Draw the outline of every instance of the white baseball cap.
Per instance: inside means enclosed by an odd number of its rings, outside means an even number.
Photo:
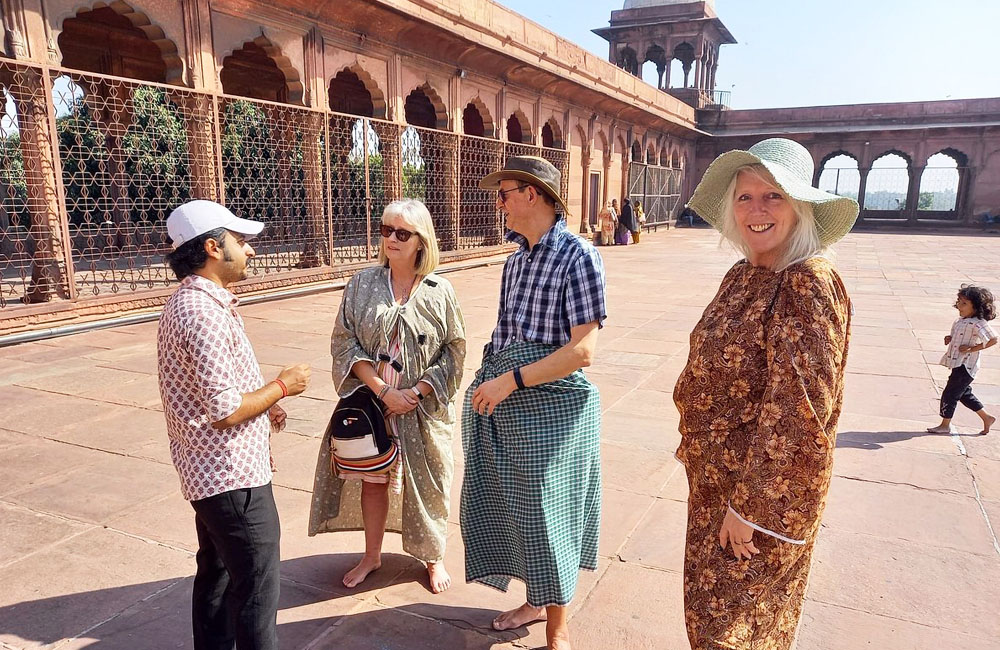
[[[167,231],[174,249],[197,237],[218,228],[223,228],[250,237],[257,236],[264,227],[264,223],[240,218],[220,204],[207,200],[193,200],[179,206],[171,212],[167,219]]]

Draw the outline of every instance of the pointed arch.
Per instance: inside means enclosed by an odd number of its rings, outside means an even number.
[[[523,111],[518,107],[509,117],[507,121],[507,137],[508,141],[526,144],[533,144],[533,135],[531,123]]]
[[[651,141],[647,143],[645,162],[648,164],[654,165],[658,162],[656,153],[655,144]]]
[[[967,162],[967,155],[955,149],[945,148],[928,157],[919,180],[918,202],[917,211],[946,212],[955,212],[959,207],[963,176]]]
[[[603,129],[597,129],[596,132],[597,138],[595,138],[595,145],[597,145],[599,139],[599,147],[602,152],[605,156],[609,156],[611,154],[610,149],[610,144],[608,139]]]
[[[301,105],[303,101],[304,87],[299,74],[289,59],[265,36],[261,35],[250,41],[245,42],[239,49],[234,49],[224,58],[220,78],[224,93],[244,97]]]
[[[901,212],[906,209],[911,180],[912,161],[909,155],[899,150],[889,149],[875,158],[867,175],[863,209],[880,211]]]
[[[631,146],[631,160],[635,162],[642,162],[642,149],[641,145],[638,140],[634,140]]]
[[[579,144],[582,150],[589,152],[592,149],[590,141],[587,135],[587,131],[581,123],[577,122],[575,126]]]
[[[818,169],[816,182],[819,188],[838,195],[852,198],[857,200],[859,196],[861,179],[858,158],[853,154],[845,150],[839,149],[828,154],[821,159]]]
[[[615,141],[617,148],[616,154],[617,153],[623,156],[623,158],[628,158],[628,146],[624,134],[620,130]]]
[[[542,130],[542,146],[551,148],[564,149],[565,145],[562,134],[562,130],[555,116],[551,116],[544,124]]]
[[[428,81],[410,91],[406,98],[404,108],[405,119],[407,123],[414,126],[444,130],[448,130],[448,119],[447,106],[439,94]]]
[[[110,3],[100,2],[77,9],[75,14],[62,22],[62,30],[57,40],[64,67],[102,74],[121,76],[147,81],[184,86],[183,65],[176,44],[166,36],[162,28],[151,22],[148,16],[121,0],[116,0]]]
[[[854,160],[854,162],[860,167],[860,158],[853,153],[844,149],[837,149],[826,154],[819,162],[818,169],[822,169],[827,163],[829,161],[839,156],[845,156]]]
[[[374,79],[358,62],[340,69],[330,80],[328,84],[329,105],[332,111],[380,119],[386,119],[386,103],[384,95]]]
[[[496,138],[496,128],[494,120],[485,102],[477,95],[468,102],[463,112],[463,132],[469,135],[480,135],[483,137]],[[477,114],[482,126],[482,133],[472,133],[466,128],[465,113],[474,110]]]

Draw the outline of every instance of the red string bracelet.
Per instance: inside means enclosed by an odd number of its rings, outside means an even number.
[[[274,379],[274,383],[278,384],[282,392],[282,397],[284,398],[288,396],[288,391],[287,387],[283,381],[279,379]]]

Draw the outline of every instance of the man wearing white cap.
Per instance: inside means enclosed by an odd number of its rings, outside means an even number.
[[[231,284],[246,278],[247,261],[256,253],[246,240],[260,233],[264,224],[239,218],[219,203],[197,199],[177,207],[167,218],[167,230],[175,249],[166,258],[181,284],[165,305],[157,332],[159,381],[173,463],[179,475],[182,494],[193,506],[199,546],[192,605],[194,648],[202,650],[260,650],[277,650],[276,615],[279,592],[279,552],[280,526],[271,488],[272,471],[269,440],[272,427],[281,428],[286,416],[277,401],[305,391],[311,371],[305,363],[283,369],[275,379],[266,384],[236,308],[239,301],[229,290]]]

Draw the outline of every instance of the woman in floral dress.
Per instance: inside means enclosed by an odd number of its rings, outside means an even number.
[[[689,205],[746,256],[730,270],[691,335],[689,359],[672,394],[680,414],[681,443],[676,455],[685,466],[689,485],[684,581],[685,617],[692,649],[784,650],[792,646],[801,610],[812,554],[830,483],[837,422],[840,411],[851,318],[850,299],[825,250],[850,230],[858,214],[857,202],[812,188],[813,161],[804,147],[786,139],[768,139],[746,150],[724,153],[708,168]]]

